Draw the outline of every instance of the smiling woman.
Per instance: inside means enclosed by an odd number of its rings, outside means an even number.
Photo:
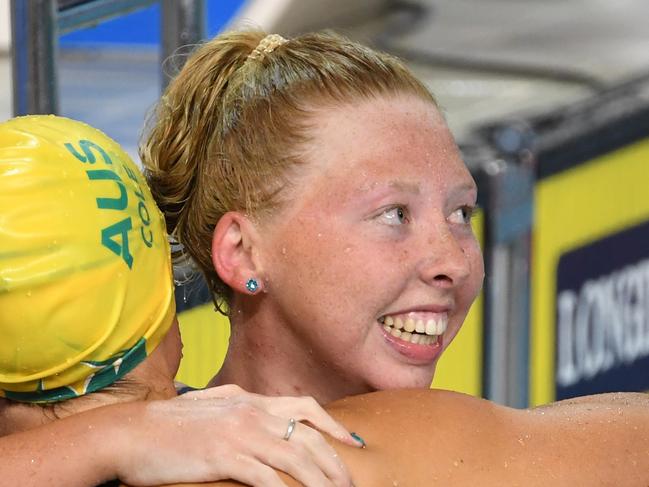
[[[346,396],[383,389],[429,386],[439,357],[458,332],[483,280],[482,257],[470,223],[477,190],[432,96],[400,61],[331,33],[307,34],[290,40],[257,32],[238,32],[221,35],[198,48],[164,94],[140,151],[154,196],[166,215],[168,230],[183,247],[181,259],[192,259],[207,279],[219,307],[226,308],[233,329],[226,363],[210,385],[233,382],[258,393],[287,395],[309,393],[324,403]]]
[[[470,174],[462,163],[451,136],[433,104],[408,96],[363,101],[318,111],[314,116],[319,124],[310,131],[310,147],[286,197],[292,204],[279,211],[269,223],[262,222],[258,247],[268,293],[263,299],[272,300],[275,311],[266,318],[280,325],[272,341],[291,361],[284,370],[262,368],[270,377],[280,374],[297,388],[303,382],[319,389],[315,394],[324,401],[360,392],[399,387],[428,387],[439,355],[457,333],[482,281],[482,259],[466,213],[475,203],[476,194]],[[296,375],[294,363],[314,364],[301,378]],[[218,223],[215,240],[219,243],[220,231],[229,227]],[[229,362],[221,374],[228,380]],[[289,310],[292,315],[283,321],[284,310]],[[371,141],[366,144],[355,144],[356,140]]]

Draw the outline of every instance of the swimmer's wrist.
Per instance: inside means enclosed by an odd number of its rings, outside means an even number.
[[[143,439],[140,425],[142,425],[141,417],[146,407],[146,403],[141,402],[119,404],[98,408],[98,410],[103,410],[99,416],[100,426],[95,428],[95,441],[98,466],[102,471],[105,478],[103,482],[127,477],[129,472],[133,472],[138,456],[137,449],[141,448]]]

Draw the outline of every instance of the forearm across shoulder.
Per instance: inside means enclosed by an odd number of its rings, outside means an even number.
[[[117,477],[117,462],[129,452],[124,448],[115,448],[115,445],[124,445],[124,435],[128,434],[127,429],[119,426],[128,423],[130,417],[136,417],[145,405],[138,403],[131,403],[104,407],[85,412],[26,431],[5,436],[0,439],[0,464],[4,479],[13,485],[24,487],[48,485],[54,487],[77,487],[95,486]]]

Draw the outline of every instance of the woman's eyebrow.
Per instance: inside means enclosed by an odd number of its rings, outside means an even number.
[[[374,190],[378,188],[383,189],[391,189],[403,192],[418,194],[421,192],[420,185],[419,183],[416,183],[398,180],[392,180],[385,183],[383,182],[376,182],[364,185],[359,188],[360,193],[367,193]]]
[[[477,187],[475,183],[473,182],[466,181],[456,186],[451,189],[451,195],[454,195],[466,192],[477,192]]]
[[[420,183],[413,183],[402,181],[394,180],[396,181],[390,181],[388,184],[389,187],[400,191],[419,194],[420,192]]]

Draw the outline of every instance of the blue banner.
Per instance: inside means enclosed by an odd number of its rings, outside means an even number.
[[[649,389],[649,221],[561,255],[557,271],[556,361],[556,400],[582,395],[618,391],[641,391]]]

